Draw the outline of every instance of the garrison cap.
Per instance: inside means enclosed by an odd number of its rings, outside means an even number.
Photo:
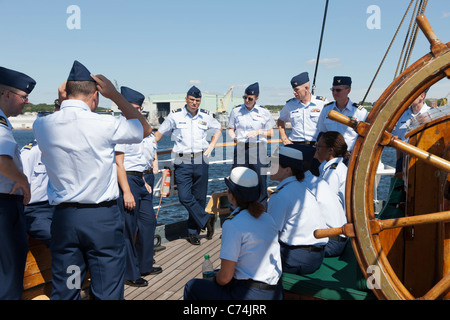
[[[250,202],[258,200],[260,193],[259,182],[258,177],[255,171],[251,169],[244,167],[236,167],[231,171],[230,176],[224,179],[225,183],[232,193],[239,196],[244,200]]]
[[[36,85],[36,81],[30,77],[20,72],[2,67],[0,67],[0,84],[15,88],[24,91],[29,95]]]
[[[333,86],[340,85],[344,85],[351,86],[352,82],[351,77],[345,76],[335,76],[333,80]]]
[[[90,81],[95,82],[95,80],[90,76],[90,72],[84,65],[79,62],[75,60],[74,62],[68,78],[67,81]]]
[[[121,89],[121,93],[128,102],[141,106],[142,106],[143,103],[145,99],[145,96],[142,94],[128,87],[123,86],[119,89]]]
[[[291,84],[292,88],[294,88],[298,86],[302,85],[305,83],[309,82],[309,77],[308,72],[304,72],[300,74],[295,76],[291,79]]]
[[[246,88],[245,93],[245,94],[250,95],[259,95],[259,86],[258,82],[255,83],[250,85]]]
[[[201,92],[196,86],[192,86],[187,93],[188,96],[191,96],[195,98],[200,98],[202,97]]]

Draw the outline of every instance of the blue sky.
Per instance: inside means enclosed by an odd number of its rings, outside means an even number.
[[[236,0],[219,1],[213,0],[172,1],[139,0],[58,0],[25,1],[15,0],[0,0],[0,65],[27,73],[38,82],[30,97],[32,103],[50,103],[55,99],[58,87],[67,77],[74,60],[79,60],[94,74],[103,74],[120,85],[131,87],[145,94],[185,93],[193,83],[204,92],[226,93],[231,86],[235,86],[233,95],[241,95],[248,84],[260,82],[260,104],[283,104],[293,96],[289,81],[293,76],[307,70],[312,82],[325,4],[325,0],[280,0],[276,1]],[[397,28],[410,0],[330,0],[327,20],[316,84],[316,94],[332,99],[330,89],[333,75],[349,75],[354,80],[350,99],[357,102],[362,99]],[[369,95],[366,101],[375,101],[392,80],[409,21],[409,16]],[[450,0],[430,0],[425,13],[438,37],[446,43],[450,41]],[[423,34],[419,32],[411,63],[429,52],[429,45]],[[380,7],[380,29],[368,29],[366,23],[371,14],[366,12],[370,4]],[[73,14],[66,9],[72,4],[80,8],[80,29],[69,29],[66,24]],[[450,93],[449,81],[440,82],[430,90],[428,97],[442,97]],[[100,103],[107,107],[110,103],[105,99]]]

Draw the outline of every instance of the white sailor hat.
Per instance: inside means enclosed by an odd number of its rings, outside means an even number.
[[[285,146],[281,146],[275,150],[271,157],[271,162],[277,162],[284,167],[288,167],[295,168],[299,170],[304,171],[303,160],[303,155],[302,151],[292,147]]]
[[[231,172],[229,177],[225,178],[225,183],[230,190],[233,194],[237,195],[244,200],[250,202],[255,201],[259,198],[260,194],[259,184],[258,177],[255,171],[251,169],[244,167],[235,167]]]

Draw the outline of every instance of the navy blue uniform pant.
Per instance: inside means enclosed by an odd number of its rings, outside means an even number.
[[[276,289],[267,290],[248,286],[243,282],[233,279],[231,282],[224,286],[219,285],[214,281],[203,279],[192,279],[185,284],[184,295],[184,300],[283,300],[283,288],[280,282],[276,287]]]
[[[153,209],[152,196],[145,187],[145,183],[142,177],[127,174],[128,183],[136,204],[134,209],[130,211],[124,208],[123,193],[120,189],[120,195],[118,201],[118,205],[123,216],[125,224],[126,269],[125,276],[125,280],[136,280],[140,278],[142,274],[152,271],[153,267],[153,258],[154,236],[156,225],[156,217]]]
[[[338,241],[339,240],[330,239],[325,247],[325,257],[333,257],[340,256],[343,252],[344,251],[348,241],[348,238],[343,238]]]
[[[240,166],[249,168],[253,170],[257,173],[260,189],[260,198],[257,200],[267,208],[267,201],[268,197],[267,186],[267,174],[262,174],[262,170],[268,167],[267,144],[265,143],[237,143],[234,149],[233,168]]]
[[[50,246],[51,234],[51,224],[55,207],[49,204],[47,200],[46,202],[41,202],[27,205],[24,210],[28,234],[33,238],[41,241],[48,247]]]
[[[324,247],[314,247],[314,249],[303,248],[299,246],[290,246],[280,242],[280,248],[282,263],[282,268],[283,272],[285,272],[299,275],[310,274],[314,272],[319,269],[323,261],[324,255]]]
[[[50,246],[52,257],[52,287],[51,300],[80,300],[80,287],[89,268],[91,283],[90,289],[94,299],[111,300],[123,300],[124,296],[125,251],[124,234],[124,222],[117,204],[113,204],[109,206],[93,208],[78,208],[74,207],[62,208],[56,208],[51,227],[52,240]]]
[[[19,198],[17,200],[13,199],[0,198],[0,242],[1,246],[0,253],[0,300],[20,300],[22,297],[23,285],[23,281],[26,259],[28,251],[28,237],[26,231],[26,226],[23,211],[23,200]]]
[[[208,181],[208,165],[201,154],[197,157],[189,158],[179,158],[175,160],[174,171],[175,183],[177,184],[179,200],[181,204],[185,207],[189,214],[187,223],[188,227],[188,234],[198,234],[202,228],[204,228],[209,218],[209,214],[205,212]]]

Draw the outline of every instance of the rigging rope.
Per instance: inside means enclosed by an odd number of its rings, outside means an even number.
[[[326,19],[327,15],[328,5],[329,0],[326,0],[326,2],[323,20],[322,27],[318,51],[316,62],[315,70],[314,75],[313,83],[311,91],[311,92],[313,96],[315,91],[316,85],[315,87],[317,73],[320,57],[320,55],[322,44],[323,37]]]

